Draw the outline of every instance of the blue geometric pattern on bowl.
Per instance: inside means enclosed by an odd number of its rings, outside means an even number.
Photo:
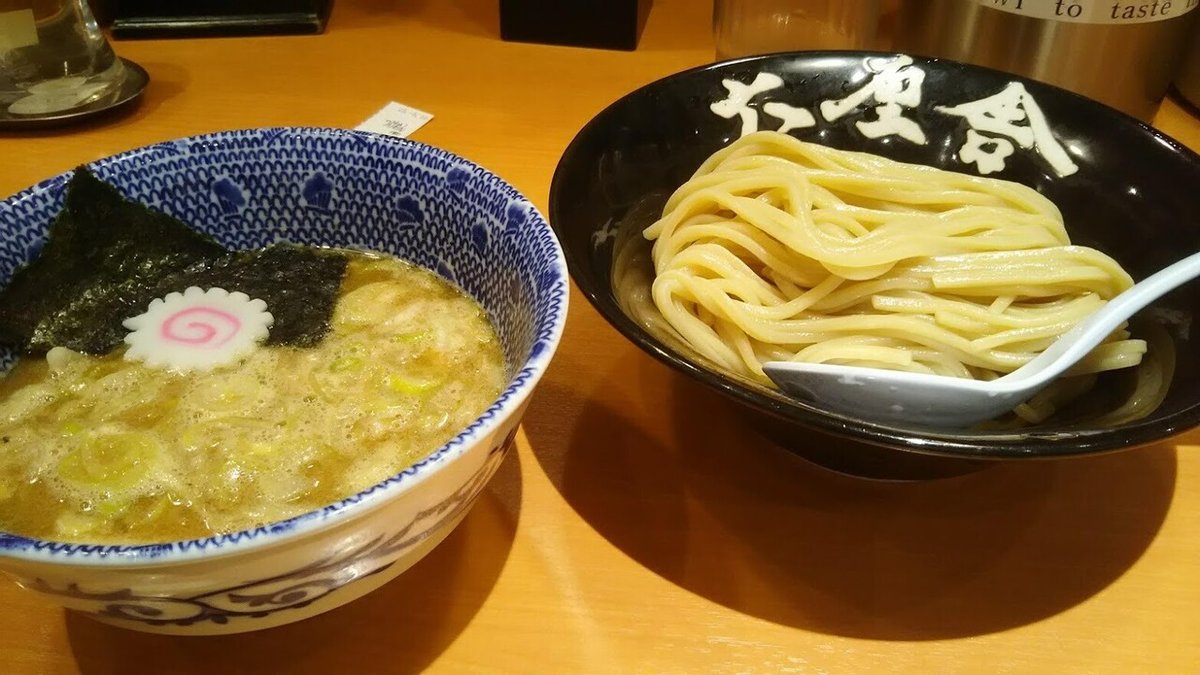
[[[331,516],[401,481],[486,430],[500,412],[519,404],[548,362],[547,348],[560,337],[565,321],[568,281],[561,249],[549,225],[530,202],[504,180],[459,156],[416,142],[349,130],[312,128],[268,128],[221,132],[165,142],[121,153],[89,165],[95,174],[128,197],[175,216],[233,249],[259,248],[278,241],[388,252],[445,275],[475,297],[490,314],[503,345],[510,382],[497,401],[464,431],[421,462],[388,479],[342,501],[292,519],[251,530],[183,542],[146,546],[94,546],[42,541],[0,533],[0,553],[21,557],[70,556],[81,562],[104,557],[141,558],[198,554],[208,549],[282,533]],[[0,284],[41,250],[49,223],[61,208],[69,172],[46,180],[0,203]],[[10,366],[15,358],[12,348],[0,348],[0,367]]]

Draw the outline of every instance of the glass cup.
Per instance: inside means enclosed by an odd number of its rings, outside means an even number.
[[[722,60],[746,55],[798,50],[867,49],[873,47],[879,15],[879,0],[714,0],[713,24],[717,59]]]
[[[117,58],[95,20],[86,0],[0,0],[0,111],[19,116],[38,116],[72,110],[116,95],[125,77],[125,69],[121,60]]]

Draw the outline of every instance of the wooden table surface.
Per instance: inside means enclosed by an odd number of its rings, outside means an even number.
[[[806,463],[760,439],[715,396],[632,347],[575,292],[564,342],[531,405],[514,453],[461,526],[418,566],[362,600],[311,620],[273,630],[223,638],[178,638],[139,634],[71,615],[0,579],[0,673],[248,673],[521,672],[979,672],[1197,673],[1200,665],[1200,435],[1094,459],[998,465],[958,479],[885,484],[843,477]],[[326,35],[114,42],[117,52],[142,64],[154,78],[142,106],[122,117],[52,132],[0,136],[0,194],[8,194],[83,162],[160,140],[229,128],[274,125],[355,126],[391,99],[436,115],[414,138],[466,156],[506,177],[545,211],[550,181],[561,151],[581,125],[612,100],[653,79],[712,59],[708,2],[657,0],[636,53],[501,42],[495,0],[347,0],[339,2]],[[1168,100],[1155,121],[1163,131],[1200,149],[1200,122]]]

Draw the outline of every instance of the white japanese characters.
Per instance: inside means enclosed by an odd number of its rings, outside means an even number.
[[[751,84],[746,85],[731,79],[725,79],[722,83],[729,93],[727,98],[712,104],[710,108],[715,114],[728,119],[739,116],[742,122],[741,136],[758,131],[758,112],[749,106],[749,101],[759,94],[783,86],[783,80],[779,76],[768,73],[759,73]]]
[[[974,165],[979,173],[984,175],[1003,170],[1006,162],[1018,149],[1036,152],[1057,175],[1065,177],[1078,171],[1078,167],[1054,136],[1040,107],[1021,83],[1012,82],[1000,92],[987,97],[950,106],[935,106],[934,111],[963,118],[969,126],[956,157],[964,163]],[[855,128],[866,137],[876,139],[894,135],[921,146],[929,142],[919,122],[906,114],[920,106],[926,73],[906,54],[891,58],[868,57],[864,64],[869,76],[860,87],[843,98],[821,101],[817,107],[823,119],[828,123],[867,109],[874,110],[875,118],[854,121]],[[776,131],[785,132],[817,126],[817,121],[810,110],[778,101],[765,102],[757,109],[751,103],[758,95],[783,87],[784,79],[772,73],[759,73],[749,85],[730,79],[721,82],[729,95],[709,107],[714,113],[726,119],[741,118],[741,136],[758,131],[760,127],[760,113],[782,121]]]
[[[866,60],[865,65],[868,71],[874,74],[863,87],[840,100],[828,100],[821,103],[819,108],[826,121],[832,122],[855,110],[872,97],[878,105],[874,108],[879,118],[875,121],[859,121],[854,124],[863,135],[872,138],[896,135],[918,144],[926,144],[926,136],[917,122],[903,116],[904,108],[915,108],[921,104],[921,87],[925,78],[924,71],[914,66],[912,58],[903,54],[893,59],[871,58]]]
[[[972,140],[972,132],[968,131],[968,143],[960,150],[959,159],[970,164],[972,156],[980,172],[985,175],[1004,168],[1004,158],[1013,153],[1012,141],[1023,149],[1032,149],[1048,162],[1059,176],[1071,175],[1079,169],[1054,137],[1039,106],[1021,83],[1013,82],[999,93],[989,97],[951,107],[939,106],[935,110],[965,118],[979,140]],[[987,141],[992,141],[996,148],[990,157],[985,158]]]
[[[979,173],[985,175],[1002,170],[1005,165],[1005,159],[1015,152],[1013,144],[1004,138],[993,138],[979,133],[974,129],[968,129],[966,142],[959,148],[958,159],[967,164],[975,164]]]
[[[799,108],[780,102],[768,102],[763,105],[763,110],[766,114],[783,120],[783,124],[777,131],[786,132],[795,129],[815,126],[816,122],[811,112],[803,108]]]

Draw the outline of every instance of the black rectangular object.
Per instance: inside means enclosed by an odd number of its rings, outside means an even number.
[[[332,9],[333,0],[172,0],[166,3],[159,0],[111,0],[111,29],[113,37],[121,39],[280,34],[314,34],[323,32]]]
[[[501,39],[511,41],[628,50],[636,49],[640,33],[653,0],[500,0]]]

